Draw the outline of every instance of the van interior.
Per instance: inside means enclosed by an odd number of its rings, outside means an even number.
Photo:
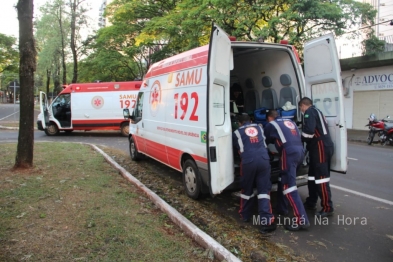
[[[237,127],[236,115],[243,113],[249,114],[253,122],[264,125],[267,123],[266,112],[272,109],[276,109],[283,118],[289,118],[298,123],[301,115],[296,108],[304,89],[300,84],[302,80],[298,75],[302,72],[291,49],[287,46],[281,45],[261,44],[255,43],[255,45],[251,44],[232,44],[234,59],[234,67],[231,72],[230,95],[230,101],[235,104],[230,106],[232,121],[232,127],[234,131]],[[272,174],[278,171],[278,159],[277,152],[274,145],[269,145],[269,150],[271,158]],[[241,163],[237,152],[234,152],[235,168]],[[240,173],[237,167],[236,174]]]
[[[66,94],[61,94],[57,97],[56,97],[51,106],[53,113],[54,118],[58,120],[61,125],[61,127],[70,127],[71,125],[71,95],[68,93],[64,93]]]

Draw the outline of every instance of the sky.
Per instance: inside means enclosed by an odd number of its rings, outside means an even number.
[[[15,7],[18,1],[19,0],[0,0],[0,9],[1,13],[0,18],[0,33],[13,36],[18,38],[19,34],[19,22],[17,18],[17,12]],[[91,9],[87,14],[93,19],[92,23],[93,29],[97,29],[98,18],[99,8],[103,0],[86,0],[85,2],[89,5]],[[50,0],[34,0],[34,17],[39,16],[39,7],[43,5]]]

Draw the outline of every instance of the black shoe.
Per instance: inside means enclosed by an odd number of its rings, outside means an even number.
[[[265,234],[275,231],[277,227],[277,224],[275,223],[273,223],[269,225],[264,225],[260,226],[259,232],[262,234]]]
[[[296,231],[308,229],[310,227],[310,223],[308,223],[303,225],[295,224],[284,225],[284,228],[289,231]]]
[[[315,216],[318,217],[322,218],[332,216],[334,214],[334,210],[332,210],[328,212],[323,211],[323,209],[320,211],[315,213]]]
[[[303,204],[305,209],[308,210],[316,210],[316,205],[315,204],[313,205],[306,202]]]
[[[250,222],[250,219],[248,218],[244,218],[243,217],[242,222],[246,223]]]
[[[288,212],[277,211],[276,213],[275,211],[275,216],[287,216],[288,214]]]

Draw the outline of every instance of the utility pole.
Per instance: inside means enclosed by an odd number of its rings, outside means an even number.
[[[20,87],[15,84],[17,84],[17,80],[16,79],[13,81],[14,95],[13,93],[14,97],[13,99],[14,101],[14,105],[16,102],[16,88],[18,88]]]

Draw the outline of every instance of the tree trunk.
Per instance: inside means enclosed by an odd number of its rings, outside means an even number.
[[[59,23],[61,39],[61,48],[62,46],[61,53],[62,58],[63,76],[62,80],[63,78],[62,84],[65,85],[67,84],[66,72],[67,72],[66,64],[65,49],[65,45],[63,25],[62,19],[63,15],[62,5],[60,5]]]
[[[71,7],[71,41],[70,45],[72,53],[73,59],[73,74],[72,83],[76,83],[77,82],[78,74],[78,63],[76,45],[76,36],[75,38],[76,32],[76,13],[79,2],[76,0],[70,1]]]
[[[51,72],[48,68],[46,73],[47,73],[46,89],[46,94],[49,95],[50,89],[49,91],[50,86]]]
[[[54,97],[58,95],[62,90],[60,82],[60,76],[61,72],[60,66],[60,62],[56,64],[55,74],[53,78],[54,86],[53,95]]]
[[[33,33],[33,0],[19,0],[16,7],[17,7],[19,24],[19,41],[20,63],[19,71],[20,83],[20,108],[19,131],[16,160],[14,167],[17,168],[31,168],[33,164],[34,134],[34,73],[36,69],[36,54],[35,43]]]

